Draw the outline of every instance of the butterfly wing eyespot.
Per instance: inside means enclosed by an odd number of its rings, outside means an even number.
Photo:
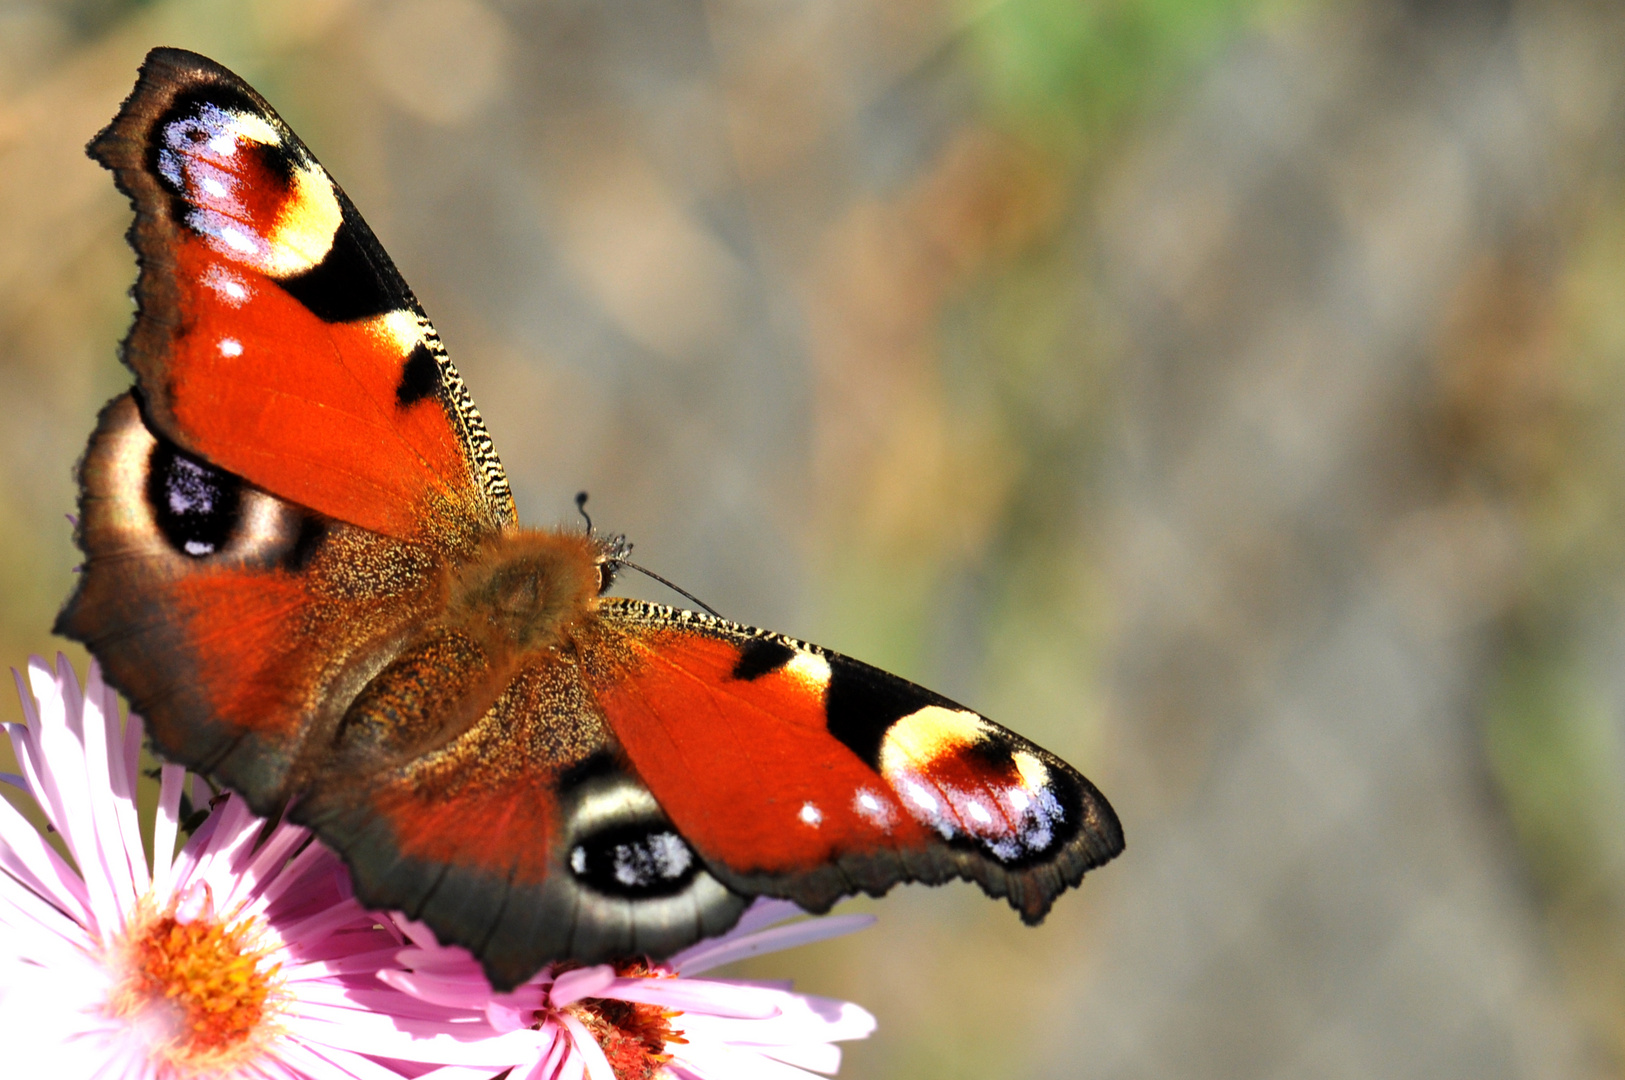
[[[166,442],[155,442],[148,464],[147,502],[153,513],[157,529],[178,551],[195,558],[215,554],[225,547],[241,524],[242,494],[240,478],[213,467]]]

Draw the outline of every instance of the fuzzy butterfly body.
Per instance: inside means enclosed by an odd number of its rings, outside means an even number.
[[[943,697],[837,653],[706,615],[605,595],[622,551],[589,534],[519,528],[507,482],[476,408],[422,309],[347,197],[264,100],[232,73],[195,54],[160,48],[149,55],[130,99],[89,148],[134,202],[138,315],[122,351],[137,383],[105,408],[79,468],[82,574],[57,629],[88,646],[148,723],[157,751],[241,792],[259,813],[287,812],[343,854],[365,903],[405,912],[479,955],[494,985],[511,988],[550,960],[667,954],[733,924],[752,895],[784,896],[816,912],[857,891],[879,894],[900,881],[973,880],[1037,923],[1059,894],[1123,848],[1113,810],[1086,778],[1043,749]]]

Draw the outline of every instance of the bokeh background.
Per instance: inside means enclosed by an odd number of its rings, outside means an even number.
[[[1085,768],[1121,811],[1130,847],[1033,931],[970,888],[902,889],[878,905],[880,928],[751,968],[868,1005],[882,1027],[848,1052],[847,1078],[1496,1078],[1625,1076],[1625,63],[1625,6],[1585,0],[0,0],[0,657],[53,649],[49,621],[71,583],[71,470],[98,406],[128,382],[114,355],[129,318],[128,205],[80,148],[114,112],[150,45],[190,46],[231,65],[267,95],[347,188],[431,313],[485,413],[527,521],[566,522],[583,487],[602,527],[631,534],[639,558],[734,618],[819,641],[922,681],[1017,728]]]

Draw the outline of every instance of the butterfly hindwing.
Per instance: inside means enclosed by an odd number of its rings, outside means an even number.
[[[405,539],[432,524],[441,546],[455,546],[477,532],[514,524],[509,488],[477,410],[421,307],[347,196],[267,103],[231,72],[195,54],[161,48],[149,54],[132,95],[89,149],[136,204],[137,218],[130,235],[139,259],[138,316],[124,347],[153,427],[182,448],[289,501],[369,530]]]
[[[1028,922],[1040,921],[1057,895],[1122,850],[1122,832],[1111,807],[1087,779],[1059,759],[1003,727],[919,686],[837,653],[700,614],[635,601],[604,599],[599,610],[602,629],[584,644],[582,663],[597,700],[632,763],[678,828],[722,881],[741,891],[786,897],[817,911],[858,890],[879,894],[899,881],[975,880],[992,895],[1006,897]]]

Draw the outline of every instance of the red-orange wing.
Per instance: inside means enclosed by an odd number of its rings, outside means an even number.
[[[272,493],[329,517],[400,539],[432,532],[455,543],[472,533],[513,524],[511,495],[478,413],[418,302],[345,194],[265,101],[233,73],[194,53],[159,48],[149,54],[131,97],[89,148],[133,201],[138,215],[130,234],[140,265],[137,320],[125,344],[124,359],[135,372],[148,424],[174,444]]]
[[[601,602],[602,636],[583,644],[585,679],[632,765],[678,829],[721,881],[740,891],[786,897],[816,911],[857,890],[877,894],[900,881],[940,882],[956,877],[977,881],[990,895],[1006,897],[1028,922],[1040,921],[1057,895],[1123,849],[1121,826],[1108,803],[1090,782],[1063,761],[972,711],[886,672],[808,644],[702,615],[635,601],[608,599]]]

